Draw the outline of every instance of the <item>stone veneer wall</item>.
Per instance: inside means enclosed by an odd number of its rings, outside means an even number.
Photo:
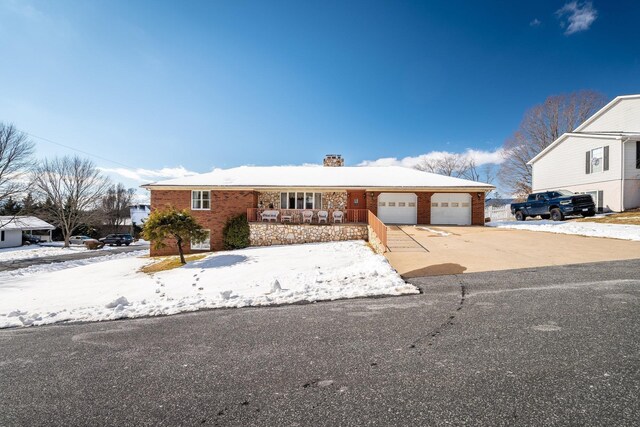
[[[340,192],[322,192],[322,209],[347,209],[347,191],[342,191]],[[273,209],[281,209],[281,192],[258,192],[258,204],[262,203],[262,207],[266,209],[271,204],[273,205]],[[316,209],[320,209],[318,206]]]
[[[347,194],[346,190],[341,192],[322,192],[322,209],[347,209]]]
[[[318,242],[340,241],[351,240],[368,240],[368,226],[361,224],[339,224],[323,225],[260,223],[250,223],[250,246],[265,246],[283,244],[296,244]]]
[[[258,192],[258,203],[259,207],[262,202],[262,207],[266,209],[272,205],[272,209],[280,209],[281,205],[281,192]]]
[[[375,253],[382,254],[386,252],[386,247],[384,246],[371,226],[367,225],[367,239],[370,245]]]

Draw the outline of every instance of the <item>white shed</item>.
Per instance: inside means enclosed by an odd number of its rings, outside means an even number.
[[[0,216],[0,248],[18,247],[22,245],[22,236],[24,231],[31,235],[33,231],[49,231],[49,234],[56,227],[36,217],[30,216]]]

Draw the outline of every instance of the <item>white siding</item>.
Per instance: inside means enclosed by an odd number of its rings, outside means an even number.
[[[640,133],[640,97],[634,98],[621,99],[600,116],[588,124],[583,128],[579,128],[581,132],[636,132]]]
[[[611,139],[570,136],[552,150],[536,161],[533,165],[533,190],[561,189],[569,185],[587,184],[605,181],[620,180],[621,174],[620,154],[621,155],[620,141]],[[605,172],[585,174],[585,153],[590,150],[609,145],[609,170]]]
[[[640,169],[636,169],[636,141],[630,141],[625,144],[625,156],[624,161],[625,165],[624,204],[624,209],[630,209],[640,207]]]
[[[620,140],[600,138],[570,136],[533,164],[533,178],[532,187],[534,192],[561,189],[565,189],[576,192],[595,191],[603,191],[603,206],[607,209],[618,211],[622,210],[621,201],[621,145]],[[585,170],[586,162],[585,155],[587,151],[609,145],[609,171],[587,174]]]
[[[4,241],[0,241],[0,248],[18,247],[22,245],[22,230],[4,230],[5,235],[4,237]]]

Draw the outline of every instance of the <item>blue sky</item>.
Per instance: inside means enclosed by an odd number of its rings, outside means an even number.
[[[214,167],[314,163],[327,153],[343,153],[349,166],[382,158],[409,158],[432,152],[477,150],[485,161],[497,161],[494,153],[517,127],[525,110],[550,95],[591,88],[611,97],[640,92],[640,31],[637,24],[640,1],[425,1],[419,2],[333,1],[202,1],[36,1],[0,0],[0,82],[0,121],[12,122],[26,132],[103,157],[93,159],[101,167],[121,170],[109,174],[132,185],[190,171],[205,172]],[[40,157],[72,153],[67,149],[36,138]]]

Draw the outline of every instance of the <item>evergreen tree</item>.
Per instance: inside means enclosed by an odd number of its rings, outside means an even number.
[[[177,246],[180,257],[180,263],[187,264],[184,257],[183,246],[184,243],[193,241],[198,243],[207,239],[207,233],[198,223],[188,210],[178,210],[173,207],[168,207],[167,209],[152,212],[144,224],[143,233],[143,238],[151,242],[154,246],[154,248],[159,249],[167,246],[167,240],[174,239]]]

